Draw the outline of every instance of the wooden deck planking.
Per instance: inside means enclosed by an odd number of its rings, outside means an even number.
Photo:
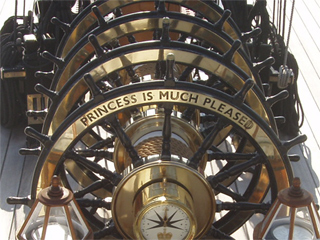
[[[320,10],[319,4],[317,4],[317,0],[303,1],[299,0],[301,1],[296,0],[295,2],[294,23],[294,28],[299,30],[297,31],[302,31],[303,29],[298,28],[302,25],[298,25],[299,23],[300,22],[308,32],[311,37],[313,41],[313,45],[305,45],[307,48],[311,46],[311,47],[315,45],[319,52],[320,46],[320,42],[316,39],[320,39],[320,24],[319,17],[318,13]],[[315,55],[316,55],[317,51],[314,51]],[[309,50],[308,53],[310,53]]]
[[[10,142],[10,138],[12,133],[12,130],[1,127],[0,130],[1,137],[0,140],[0,167],[1,165],[0,172],[0,177],[3,170],[4,162],[6,157],[7,151],[8,146]]]
[[[18,196],[24,197],[30,195],[31,192],[32,174],[34,170],[37,158],[38,157],[32,156],[26,156],[24,160],[23,169],[21,176],[20,186],[19,187],[17,195]],[[12,221],[10,232],[9,239],[14,239],[17,233],[20,229],[27,216],[30,211],[30,207],[23,205],[17,205],[14,209],[14,217]]]
[[[319,137],[317,133],[318,128],[317,124],[320,114],[309,90],[304,79],[300,77],[298,85],[302,103],[305,113],[305,120],[303,125],[300,130],[302,134],[305,134],[308,138],[306,142],[295,147],[290,150],[290,153],[299,155],[301,159],[298,163],[293,162],[292,165],[295,175],[296,176],[301,178],[302,182],[302,187],[304,188],[313,194],[315,198],[315,202],[319,204],[320,196],[319,192],[320,190],[319,185],[319,181],[318,176],[320,176],[320,161],[319,163],[320,156]]]
[[[308,139],[304,144],[295,147],[289,152],[298,154],[302,157],[299,163],[292,163],[295,175],[301,178],[302,182],[302,186],[314,194],[317,203],[319,199],[319,188],[320,162],[317,160],[320,159],[320,132],[319,128],[320,110],[320,97],[319,93],[320,75],[320,64],[319,60],[320,52],[319,43],[318,39],[320,34],[320,18],[317,16],[320,9],[319,4],[316,0],[305,1],[295,0],[295,9],[293,19],[293,24],[289,46],[290,52],[294,54],[299,66],[298,89],[299,94],[305,114],[305,119],[304,124],[300,130],[302,134],[306,134]],[[288,14],[290,14],[292,0],[287,7]],[[289,24],[289,16],[287,16],[287,24]]]
[[[320,29],[319,25],[320,21],[320,17],[316,18],[311,17],[310,10],[305,3],[303,6],[300,1],[296,1],[297,5],[294,17],[293,26],[292,42],[290,42],[289,46],[292,52],[298,56],[297,60],[303,77],[314,99],[314,101],[317,105],[318,111],[320,108],[320,96],[318,92],[319,91],[320,75],[320,63],[319,59],[320,53],[320,44],[318,40],[320,37]],[[312,10],[313,13],[319,13],[320,9],[316,4]],[[305,104],[305,108],[308,108],[307,104]],[[309,1],[312,3],[313,1]]]
[[[12,226],[15,221],[15,209],[20,206],[8,205],[6,202],[7,197],[12,196],[18,196],[19,190],[21,186],[21,178],[23,171],[25,157],[20,155],[19,154],[18,149],[25,146],[25,136],[21,133],[23,133],[23,127],[20,126],[12,130],[11,136],[8,142],[9,143],[8,148],[4,149],[6,152],[5,160],[2,162],[3,170],[0,177],[0,195],[1,203],[0,201],[1,231],[1,239],[6,239],[9,235],[13,226]]]
[[[292,151],[299,151],[301,158],[301,162],[292,164],[294,169],[295,175],[302,179],[302,186],[314,194],[315,200],[319,204],[319,181],[318,176],[320,176],[320,131],[319,127],[320,111],[320,63],[319,59],[320,55],[320,45],[318,40],[320,36],[320,16],[316,17],[320,9],[319,4],[314,0],[309,1],[296,1],[296,6],[294,14],[293,27],[289,47],[291,52],[295,55],[300,69],[298,81],[298,88],[299,94],[305,115],[305,121],[301,129],[301,133],[307,135],[308,139],[305,143],[295,147]]]

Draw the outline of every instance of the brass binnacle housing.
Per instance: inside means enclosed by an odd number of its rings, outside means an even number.
[[[164,234],[168,238],[173,237],[176,239],[198,239],[209,230],[214,219],[216,204],[214,194],[212,189],[202,174],[197,171],[186,166],[183,162],[158,160],[145,164],[129,173],[118,185],[113,195],[112,208],[112,214],[116,226],[119,232],[127,239],[147,239],[146,230],[155,229],[152,234],[156,234],[159,240]],[[180,236],[177,230],[182,223],[188,226],[183,235]],[[180,216],[179,219],[174,219],[175,215]],[[148,227],[145,226],[150,223]]]

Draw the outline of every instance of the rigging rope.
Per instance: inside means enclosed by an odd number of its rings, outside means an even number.
[[[289,43],[291,31],[293,19],[294,8],[295,4],[295,0],[293,0],[292,5],[290,19],[288,33],[287,41],[285,51],[284,61],[283,65],[286,65],[287,64],[288,50]]]

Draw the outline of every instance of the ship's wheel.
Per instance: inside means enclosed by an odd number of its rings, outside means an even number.
[[[270,188],[273,199],[279,190],[288,186],[292,175],[285,149],[271,128],[243,102],[245,96],[252,82],[248,81],[244,88],[232,97],[218,90],[191,83],[178,82],[169,79],[129,85],[102,93],[90,75],[86,75],[87,81],[91,83],[93,98],[71,113],[50,137],[41,139],[45,147],[41,153],[34,176],[33,195],[36,195],[36,186],[41,187],[41,176],[56,174],[60,175],[66,186],[72,189],[82,206],[90,206],[87,215],[90,222],[99,228],[104,225],[98,210],[112,210],[112,218],[118,232],[125,238],[136,238],[143,234],[145,221],[155,208],[162,212],[161,204],[167,204],[169,208],[177,208],[187,215],[193,230],[189,233],[195,238],[205,236],[212,226],[229,235],[244,223],[253,212],[267,210],[267,205],[261,203]],[[88,145],[85,140],[88,133],[97,140],[93,145]],[[239,193],[236,188],[244,179],[246,183]],[[220,219],[215,219],[217,212],[226,211]],[[193,118],[185,117],[185,113],[192,111]],[[32,130],[27,129],[27,134],[37,137]],[[208,165],[215,166],[214,170],[207,169]],[[226,143],[231,148],[222,148]]]
[[[249,59],[245,44],[258,30],[242,35],[229,17],[229,12],[208,1],[112,1],[96,2],[80,13],[70,26],[55,20],[66,32],[56,56],[44,52],[43,57],[51,59],[56,65],[51,89],[46,89],[40,85],[36,87],[38,91],[49,96],[51,101],[41,134],[28,127],[26,133],[40,141],[42,146],[33,179],[31,201],[40,189],[47,187],[53,174],[60,175],[64,185],[73,191],[86,217],[96,232],[96,239],[111,236],[120,239],[200,239],[226,238],[245,223],[253,213],[266,211],[270,204],[263,201],[268,193],[273,200],[280,189],[288,187],[293,176],[287,152],[295,144],[304,140],[303,136],[284,144],[279,140],[274,117],[270,108],[273,103],[286,97],[285,91],[268,100],[264,95],[258,70],[273,62],[269,59],[260,64],[253,64]],[[155,10],[130,12],[130,8],[146,3],[156,5]],[[181,13],[182,7],[190,14]]]

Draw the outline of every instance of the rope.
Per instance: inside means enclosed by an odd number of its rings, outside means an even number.
[[[140,143],[135,147],[141,157],[146,157],[150,155],[152,155],[161,154],[162,148],[162,137],[153,137],[143,141]],[[190,158],[193,154],[193,153],[189,147],[185,144],[174,138],[172,138],[171,141],[171,152],[173,155],[182,156],[180,157]]]
[[[284,1],[283,14],[282,30],[282,34],[283,38],[285,34],[286,18],[286,9],[287,3],[286,5],[287,1]]]
[[[292,5],[291,14],[290,18],[289,27],[287,41],[285,51],[284,60],[284,65],[283,63],[284,67],[287,63],[288,51],[289,42],[291,33],[291,31],[293,19],[294,8],[295,4],[295,0],[293,0]]]
[[[273,3],[273,12],[272,23],[276,22],[275,21],[275,10],[276,0],[274,0]]]

